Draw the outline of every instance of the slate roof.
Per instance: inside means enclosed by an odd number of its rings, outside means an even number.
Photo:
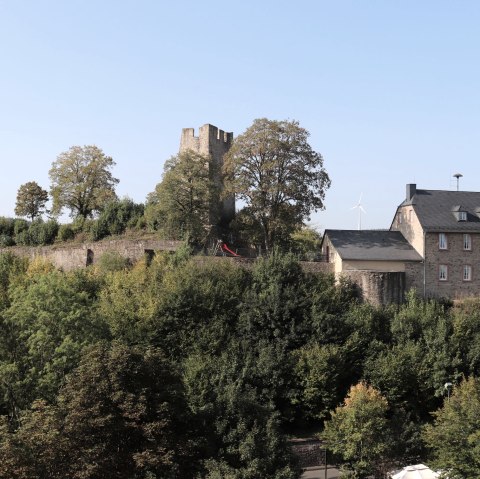
[[[424,230],[429,231],[453,231],[464,232],[475,231],[480,232],[480,192],[451,191],[437,190],[421,190],[417,189],[411,200],[405,200],[400,206],[412,205]],[[458,221],[458,215],[454,213],[459,210],[467,212],[467,221]]]
[[[343,260],[387,261],[422,261],[421,257],[413,248],[399,231],[377,230],[325,230],[324,238],[328,237],[335,249]]]

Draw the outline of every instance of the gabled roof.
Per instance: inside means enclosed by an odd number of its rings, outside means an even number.
[[[422,261],[421,257],[406,240],[400,231],[377,230],[325,230],[324,237],[329,239],[335,249],[343,260],[389,261]]]
[[[399,206],[405,206],[412,205],[421,224],[424,230],[429,231],[480,231],[480,192],[451,191],[437,190],[417,190],[410,200],[406,200]],[[460,221],[458,215],[453,213],[463,211],[467,212],[467,217],[466,221]]]

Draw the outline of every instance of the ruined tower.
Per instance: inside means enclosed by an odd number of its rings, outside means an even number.
[[[225,132],[210,124],[205,124],[199,128],[199,135],[195,136],[194,128],[183,128],[180,144],[180,152],[188,150],[192,150],[200,154],[210,157],[211,165],[211,172],[217,185],[221,192],[223,184],[221,175],[221,171],[223,163],[223,158],[230,148],[233,140],[233,132]],[[234,218],[235,212],[235,199],[233,195],[222,200],[220,205],[212,205],[212,211],[219,207],[220,213],[220,226],[226,226]]]

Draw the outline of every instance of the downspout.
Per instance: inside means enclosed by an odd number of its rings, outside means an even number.
[[[423,298],[425,301],[426,297],[426,232],[424,229],[423,234]]]

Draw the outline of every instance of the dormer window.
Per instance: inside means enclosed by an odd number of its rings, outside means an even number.
[[[457,221],[467,221],[468,216],[467,213],[466,209],[460,205],[459,205],[452,208],[452,211]]]

